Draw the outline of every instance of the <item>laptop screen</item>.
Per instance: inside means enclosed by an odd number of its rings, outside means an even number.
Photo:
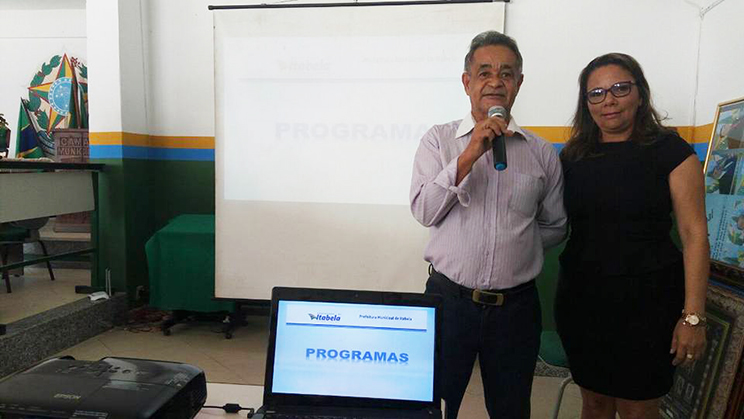
[[[435,327],[436,312],[434,307],[376,304],[279,300],[276,314],[275,345],[270,391],[275,394],[286,394],[402,400],[416,402],[432,402],[435,396],[434,387],[436,338]]]

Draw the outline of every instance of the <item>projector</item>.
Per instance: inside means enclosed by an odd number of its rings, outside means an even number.
[[[138,419],[151,418],[193,418],[205,403],[207,394],[205,374],[202,370],[191,365],[173,362],[126,358],[108,357],[95,361],[76,360],[71,357],[59,357],[44,361],[28,369],[10,376],[0,381],[0,419],[41,418]]]

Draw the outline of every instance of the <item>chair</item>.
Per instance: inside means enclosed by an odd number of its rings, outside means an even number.
[[[31,219],[0,224],[0,255],[2,262],[2,266],[8,265],[8,259],[10,246],[13,245],[38,242],[45,257],[49,255],[44,243],[40,237],[39,231],[47,222],[49,217],[43,217],[41,218]],[[12,293],[10,281],[9,269],[2,268],[2,277],[6,284],[6,289],[8,293]],[[50,261],[46,261],[51,281],[55,280]]]
[[[10,130],[6,129],[0,128],[0,159],[8,157],[10,142]],[[2,119],[1,115],[0,119]]]
[[[538,358],[547,365],[568,372],[568,377],[564,379],[561,383],[552,416],[553,419],[557,419],[559,414],[561,403],[566,386],[574,381],[573,380],[568,369],[568,361],[559,336],[556,331],[543,331],[541,335],[541,343]]]
[[[553,318],[556,289],[560,268],[559,257],[565,246],[565,242],[545,252],[545,261],[542,272],[536,278],[543,314],[543,331],[541,335],[541,343],[539,353],[539,359],[548,366],[568,373],[568,378],[562,380],[552,418],[557,419],[565,389],[573,380],[568,369],[568,361],[559,336],[556,330],[555,318]]]

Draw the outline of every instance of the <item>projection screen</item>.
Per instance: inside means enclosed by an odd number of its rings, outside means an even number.
[[[461,81],[464,57],[473,36],[485,30],[504,30],[504,3],[406,4],[391,5],[236,9],[214,10],[216,210],[216,297],[238,299],[268,299],[273,285],[423,292],[428,268],[422,257],[429,231],[414,220],[409,210],[409,191],[413,158],[422,135],[429,127],[464,117],[470,109]]]

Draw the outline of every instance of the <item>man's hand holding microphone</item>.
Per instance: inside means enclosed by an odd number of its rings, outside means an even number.
[[[458,185],[471,170],[474,163],[491,148],[493,150],[494,160],[494,168],[500,171],[506,169],[507,165],[505,142],[505,137],[513,135],[513,132],[508,130],[508,112],[503,106],[492,106],[488,111],[488,118],[475,124],[471,137],[470,143],[458,158],[458,167],[456,183]]]

